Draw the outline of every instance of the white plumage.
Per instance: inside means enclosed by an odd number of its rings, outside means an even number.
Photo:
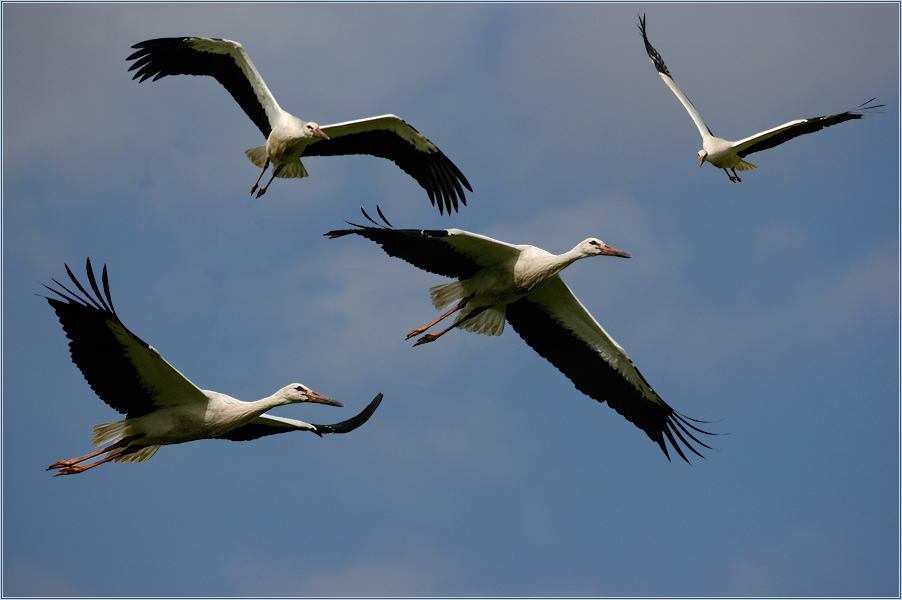
[[[725,171],[732,182],[742,182],[736,172],[754,169],[758,167],[742,159],[749,154],[774,147],[801,135],[815,132],[827,127],[850,120],[863,118],[872,114],[867,112],[885,105],[872,105],[874,98],[851,110],[839,114],[795,120],[734,142],[728,141],[713,135],[690,100],[674,82],[661,56],[649,42],[646,33],[646,23],[643,15],[640,19],[639,27],[648,55],[662,79],[678,98],[691,116],[702,137],[704,147],[698,153],[700,168],[706,161]]]
[[[154,81],[168,75],[211,75],[224,86],[264,135],[267,143],[245,151],[250,160],[263,170],[250,191],[253,195],[271,162],[274,168],[271,178],[302,178],[308,175],[300,160],[301,156],[323,156],[365,154],[390,159],[412,177],[425,189],[433,205],[437,203],[440,212],[458,210],[458,200],[466,205],[463,188],[473,191],[463,174],[433,143],[400,118],[390,114],[319,127],[315,122],[306,122],[283,110],[273,96],[242,46],[237,42],[215,38],[185,37],[147,40],[134,45],[137,50],[126,59],[135,61],[128,70],[137,70],[133,78],[142,81],[152,77]],[[268,189],[268,183],[257,191],[258,198]]]
[[[269,409],[289,404],[309,402],[339,406],[343,404],[297,383],[286,386],[271,396],[254,402],[244,402],[214,391],[201,390],[167,362],[158,351],[130,332],[119,319],[113,308],[105,265],[102,274],[103,291],[101,295],[88,259],[86,269],[93,296],[80,284],[66,265],[67,272],[82,296],[53,280],[61,290],[45,287],[63,299],[46,298],[57,314],[69,339],[72,358],[92,388],[105,403],[126,416],[124,420],[96,425],[91,433],[93,446],[110,445],[84,456],[54,463],[47,470],[60,469],[55,475],[75,474],[107,462],[138,462],[149,460],[161,446],[209,438],[217,438],[241,441],[289,431],[310,431],[320,436],[324,433],[346,433],[365,423],[381,402],[381,393],[361,413],[349,420],[332,425],[317,425],[265,414]],[[107,457],[87,465],[77,464],[105,453]]]
[[[364,213],[374,226],[353,225],[354,229],[333,230],[324,235],[333,238],[356,234],[376,242],[387,253],[427,271],[458,279],[431,289],[433,304],[438,308],[455,305],[435,321],[408,334],[407,339],[421,334],[442,320],[457,312],[454,324],[439,333],[423,335],[415,345],[432,342],[455,327],[490,335],[501,335],[506,320],[529,345],[566,375],[579,390],[600,402],[605,402],[644,431],[669,456],[665,436],[685,461],[685,455],[677,440],[701,457],[686,438],[707,447],[691,431],[706,433],[688,422],[698,422],[676,412],[657,395],[636,368],[625,351],[600,325],[573,294],[560,277],[559,272],[577,260],[593,256],[631,256],[594,238],[586,239],[568,252],[556,256],[536,246],[510,244],[458,229],[437,230],[393,229],[380,211],[379,215],[389,227],[380,226]]]

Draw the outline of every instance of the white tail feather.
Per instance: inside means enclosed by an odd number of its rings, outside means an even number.
[[[132,453],[113,459],[112,462],[117,462],[121,463],[126,462],[142,462],[150,459],[160,447],[158,444],[153,446],[146,446]],[[113,451],[114,452],[120,451],[118,449]]]
[[[307,177],[308,173],[302,163],[298,160],[284,165],[277,176],[279,178],[300,178]],[[266,145],[260,145],[245,152],[249,159],[258,167],[262,169],[266,163],[267,159]]]
[[[433,304],[436,309],[442,309],[447,307],[463,298],[464,291],[460,282],[456,281],[432,287],[430,293]]]
[[[277,176],[279,178],[300,178],[307,177],[308,173],[302,163],[299,160],[285,165],[283,167]]]
[[[488,335],[501,335],[503,331],[506,317],[506,304],[500,304],[487,309],[475,317],[465,321],[458,326],[463,329],[476,333]],[[456,319],[455,324],[458,324],[469,312],[464,310]]]
[[[258,167],[262,169],[267,160],[266,147],[265,145],[261,145],[254,148],[247,150],[246,154],[251,161]]]
[[[117,441],[126,435],[126,431],[129,425],[128,420],[123,420],[95,425],[92,430],[91,444],[95,447]]]

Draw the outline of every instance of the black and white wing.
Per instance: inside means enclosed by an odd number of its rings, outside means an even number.
[[[849,120],[860,119],[873,115],[872,110],[885,105],[871,105],[875,97],[856,108],[839,114],[792,121],[742,140],[735,142],[734,147],[741,158],[749,154],[774,147],[799,136],[815,132],[827,127],[841,123]]]
[[[661,56],[649,42],[646,33],[646,23],[644,15],[640,19],[639,27],[645,46],[648,55],[662,79],[678,98],[686,109],[695,123],[699,131],[703,137],[713,135],[690,100],[675,83]]]
[[[351,224],[357,229],[334,230],[323,234],[331,239],[353,234],[359,235],[378,243],[387,254],[404,260],[425,271],[461,280],[470,278],[483,268],[495,264],[505,258],[514,258],[520,253],[520,247],[477,234],[456,229],[438,230],[393,229],[379,210],[379,214],[389,227],[378,225],[363,211],[364,216],[372,222],[374,226]]]
[[[226,439],[234,441],[246,441],[270,435],[292,431],[311,431],[319,435],[333,433],[345,433],[355,430],[366,422],[379,406],[384,395],[380,393],[374,399],[365,409],[351,419],[331,425],[310,424],[297,420],[273,416],[264,414],[245,425],[221,435],[216,439]]]
[[[507,306],[506,318],[515,331],[539,354],[548,360],[570,379],[579,391],[600,402],[604,402],[642,430],[659,445],[669,459],[665,436],[683,459],[689,462],[679,443],[701,457],[690,441],[711,448],[695,437],[697,433],[706,433],[688,421],[700,423],[676,412],[657,395],[637,369],[625,351],[610,336],[583,306],[559,276],[555,275],[527,296]]]
[[[418,182],[427,192],[431,202],[434,206],[437,200],[440,213],[458,210],[458,199],[466,206],[466,200],[463,187],[472,192],[472,188],[463,174],[435,145],[411,126],[395,115],[385,115],[320,127],[331,139],[314,138],[308,145],[303,156],[327,156],[357,154],[365,154],[389,159]]]
[[[158,352],[127,329],[115,312],[109,290],[106,265],[102,272],[103,295],[99,291],[89,258],[85,267],[94,297],[80,284],[66,265],[67,272],[82,296],[53,280],[62,291],[45,286],[49,290],[62,298],[66,302],[53,298],[46,298],[55,311],[70,341],[69,345],[72,359],[96,394],[107,404],[129,418],[141,417],[161,406],[182,405],[192,402],[207,403],[207,398],[204,393],[167,362]]]
[[[194,37],[152,39],[133,45],[137,50],[125,60],[136,61],[129,67],[129,71],[138,69],[133,78],[142,82],[152,76],[154,81],[169,75],[203,75],[212,76],[224,86],[267,139],[281,111],[278,104],[242,46],[237,42],[222,39]]]

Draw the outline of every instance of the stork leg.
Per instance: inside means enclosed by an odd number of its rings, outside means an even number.
[[[490,307],[491,306],[482,306],[475,309],[465,317],[458,322],[438,333],[434,334],[428,334],[419,339],[414,345],[415,348],[416,346],[434,341],[452,329],[459,326],[464,322],[478,315]]]
[[[268,187],[272,182],[274,178],[278,175],[284,166],[285,165],[279,165],[274,167],[272,175],[269,181],[266,186],[261,187],[257,193],[256,198],[260,198],[266,191]]]
[[[741,182],[741,180],[737,174],[736,173],[735,169],[730,169],[725,168],[722,170],[724,170],[731,182]],[[733,175],[730,174],[730,170],[734,171],[733,172]]]
[[[455,312],[464,308],[469,301],[473,298],[473,294],[465,298],[464,298],[453,308],[437,319],[427,325],[414,330],[407,335],[405,339],[409,339],[424,332],[436,324],[449,316]]]
[[[735,168],[732,169],[732,171],[736,181],[739,182],[741,182],[742,181],[740,177],[738,175],[735,170]]]
[[[255,183],[252,187],[251,191],[251,195],[253,195],[270,163],[270,159],[268,157],[265,162],[262,170],[260,175]]]
[[[110,451],[125,446],[132,441],[138,438],[140,436],[127,436],[118,441],[113,444],[81,457],[56,462],[47,468],[47,470],[60,469],[66,469],[71,467],[76,464]]]
[[[104,463],[114,460],[127,453],[129,453],[124,450],[87,465],[79,465],[75,464],[61,468],[59,472],[53,475],[55,477],[61,475],[77,474]]]

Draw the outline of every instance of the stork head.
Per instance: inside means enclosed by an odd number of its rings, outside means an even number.
[[[630,254],[621,251],[608,245],[596,238],[589,238],[580,243],[576,248],[579,253],[586,257],[600,255],[618,256],[620,257],[631,258]]]
[[[707,151],[703,149],[698,152],[699,160],[699,166],[701,167],[706,159],[708,155]]]
[[[312,122],[308,122],[305,126],[305,134],[309,137],[316,137],[321,138],[326,140],[330,139],[328,135],[324,133],[316,123]]]
[[[285,404],[290,404],[308,402],[317,403],[335,406],[344,407],[343,403],[334,400],[324,395],[320,394],[297,382],[283,388],[277,393],[285,402]]]

